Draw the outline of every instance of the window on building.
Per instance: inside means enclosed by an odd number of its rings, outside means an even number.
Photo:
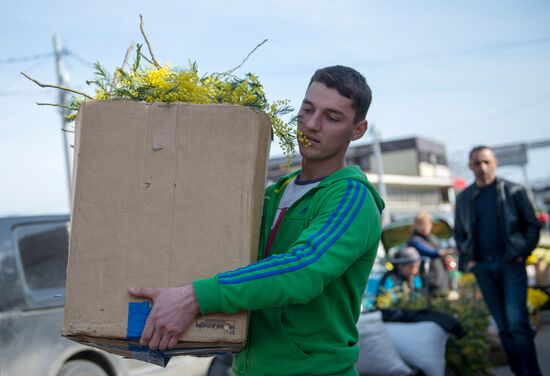
[[[364,171],[370,171],[369,155],[363,155],[350,159],[352,160],[347,160],[348,165],[349,164],[353,164],[358,166]]]
[[[442,203],[449,203],[449,188],[445,187],[443,189],[442,187],[440,191],[441,193],[441,199]]]

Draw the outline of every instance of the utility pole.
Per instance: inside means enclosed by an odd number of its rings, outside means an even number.
[[[61,118],[61,124],[64,152],[67,181],[67,190],[69,201],[69,208],[72,204],[71,195],[71,166],[69,154],[69,144],[67,132],[65,132],[66,125],[65,116],[67,113],[65,107],[59,107],[59,111]],[[69,77],[62,60],[62,47],[61,40],[58,34],[53,35],[53,42],[56,66],[56,71],[58,79],[58,85],[61,86],[66,87],[68,83]],[[59,90],[58,104],[62,106],[67,106],[67,93],[63,90]]]
[[[497,157],[499,166],[504,166],[515,165],[520,166],[523,176],[527,192],[531,201],[534,203],[535,201],[534,193],[527,173],[528,155],[528,150],[539,148],[546,148],[550,147],[550,139],[549,139],[525,143],[519,143],[497,146],[492,147],[496,157]]]
[[[522,164],[524,165],[521,165],[521,170],[523,175],[525,187],[529,198],[533,205],[535,204],[535,199],[533,189],[531,185],[530,181],[528,177],[527,168],[526,164]]]
[[[378,175],[378,188],[382,197],[386,200],[388,199],[386,186],[384,180],[384,173],[382,157],[380,142],[380,134],[377,128],[372,123],[371,127],[373,134],[373,142],[374,156],[376,168],[376,171]],[[391,221],[391,215],[390,210],[387,204],[382,213],[383,223],[388,225]]]

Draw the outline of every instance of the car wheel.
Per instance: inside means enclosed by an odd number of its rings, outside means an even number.
[[[84,360],[73,360],[64,364],[60,370],[57,376],[108,376],[106,372],[98,365],[92,362]]]

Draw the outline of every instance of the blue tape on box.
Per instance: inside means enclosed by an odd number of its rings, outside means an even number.
[[[127,339],[140,339],[142,333],[148,316],[151,310],[151,306],[149,301],[142,302],[128,302],[128,314]]]

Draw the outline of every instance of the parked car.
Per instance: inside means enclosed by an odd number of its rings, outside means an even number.
[[[156,366],[134,360],[130,360],[73,342],[61,336],[68,247],[68,215],[43,216],[0,218],[0,303],[0,375],[13,376],[23,375],[28,376],[95,376],[160,375],[176,374],[174,367],[179,367],[179,374],[192,375],[205,374],[208,363],[203,359],[183,357],[173,359],[167,370]]]

